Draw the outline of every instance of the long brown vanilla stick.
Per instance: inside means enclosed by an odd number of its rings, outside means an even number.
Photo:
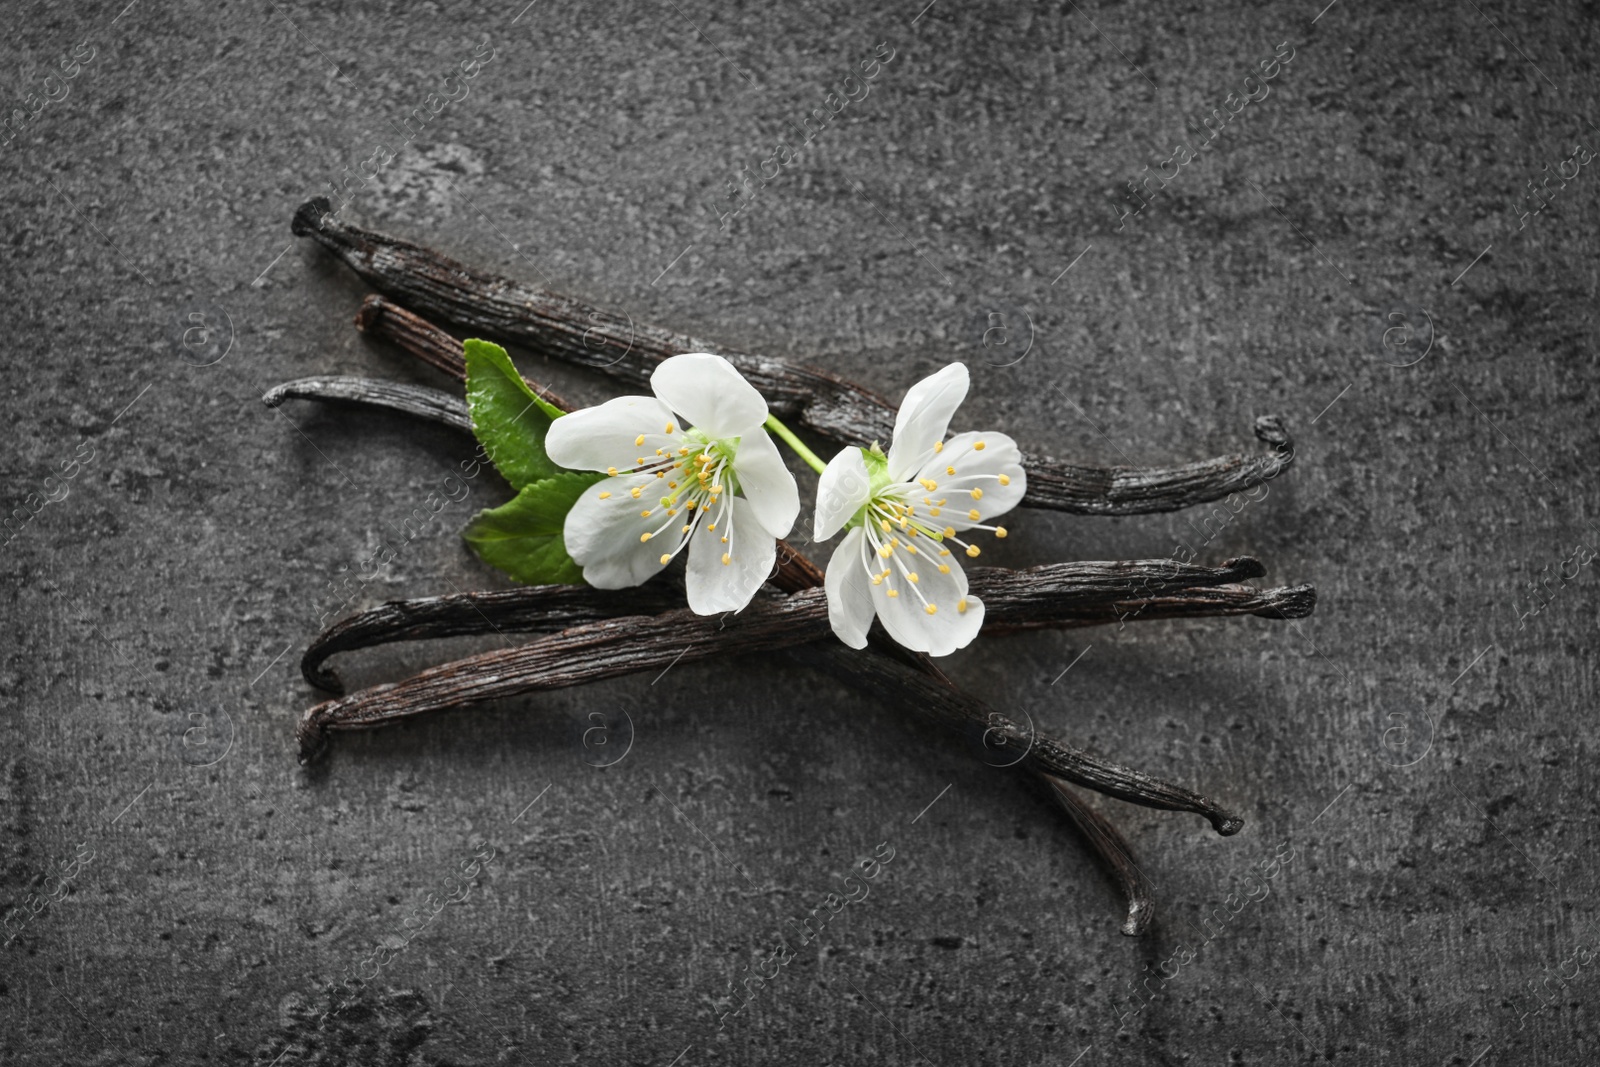
[[[1251,614],[1275,619],[1300,618],[1310,613],[1315,593],[1309,586],[1265,590],[1237,583],[1262,572],[1256,560],[1244,558],[1215,569],[1158,560],[1065,562],[1018,571],[988,567],[969,572],[970,591],[986,602],[985,632],[1070,628],[1127,621]],[[682,592],[668,584],[656,583],[625,591],[603,591],[584,586],[530,586],[501,591],[473,592],[390,602],[346,617],[319,634],[302,656],[301,671],[310,684],[330,692],[342,692],[342,684],[325,663],[333,655],[394,642],[501,633],[556,633],[576,625],[629,615],[656,614],[682,605]]]
[[[828,628],[825,591],[814,589],[766,600],[736,615],[709,618],[681,609],[652,616],[630,616],[580,626],[512,648],[493,650],[425,670],[404,681],[370,688],[308,709],[297,727],[302,762],[311,762],[323,751],[329,733],[380,727],[420,715],[704,659],[785,648],[809,657],[814,650],[794,647],[816,631]],[[821,646],[815,655],[827,658],[844,681],[892,697],[905,708],[958,728],[997,733],[1025,752],[1028,766],[1136,804],[1203,815],[1221,835],[1237,832],[1243,821],[1191,791],[1090,755],[1054,739],[1033,734],[1022,725],[922,671],[884,655],[849,654],[840,646]]]
[[[293,218],[293,233],[312,238],[395,303],[481,336],[524,345],[539,353],[600,372],[635,388],[644,388],[654,367],[665,358],[688,351],[721,352],[765,396],[775,413],[841,445],[864,445],[891,440],[895,409],[877,394],[820,368],[722,349],[704,340],[646,324],[522,282],[478,270],[411,242],[358,227],[337,218],[325,197],[303,203]],[[1294,456],[1291,438],[1277,417],[1256,420],[1255,434],[1269,449],[1266,453],[1232,455],[1167,467],[1092,468],[1068,464],[1037,453],[1023,455],[1029,478],[1025,505],[1089,514],[1134,514],[1172,510],[1223,498],[1261,483],[1288,468]]]

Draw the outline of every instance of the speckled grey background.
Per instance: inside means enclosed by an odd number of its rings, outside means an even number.
[[[1586,165],[1535,215],[1527,184],[1596,139],[1593,6],[1488,3],[1032,4],[511,0],[502,5],[118,3],[9,8],[0,87],[14,118],[2,164],[4,612],[0,1059],[23,1064],[386,1063],[1401,1064],[1570,1064],[1595,1058],[1600,957],[1595,848],[1596,434],[1596,168]],[[1122,938],[1115,892],[1046,797],[968,749],[780,659],[710,662],[340,739],[314,772],[295,764],[291,723],[315,699],[294,664],[319,621],[381,600],[503,585],[461,546],[459,525],[506,492],[485,475],[369,584],[345,583],[472,449],[461,437],[392,417],[259,404],[269,385],[313,372],[384,375],[439,384],[351,328],[362,286],[287,228],[295,205],[358,169],[382,143],[396,158],[349,192],[348,218],[723,344],[822,363],[892,395],[952,357],[975,368],[961,427],[992,426],[1082,463],[1158,463],[1248,448],[1253,416],[1279,412],[1298,438],[1297,466],[1207,539],[1196,514],[1110,520],[1021,512],[996,562],[1165,556],[1187,541],[1205,562],[1256,554],[1277,583],[1315,582],[1322,600],[1309,621],[1213,620],[986,640],[949,662],[963,684],[1091,748],[1206,790],[1250,820],[1239,837],[1219,840],[1197,819],[1106,803],[1159,888],[1162,914],[1146,939]],[[878,884],[719,1029],[730,986],[880,842],[895,850]],[[754,168],[882,42],[894,58],[724,230],[710,207],[745,163]],[[1295,56],[1145,210],[1118,223],[1127,182],[1154,168],[1282,42]],[[482,641],[346,656],[351,681],[391,680]],[[577,740],[591,711],[632,717],[632,749],[608,768]],[[524,369],[582,400],[606,397],[606,383],[525,358]],[[473,50],[491,56],[460,99],[414,117]],[[387,965],[354,988],[340,983],[382,947]],[[201,322],[216,348],[180,343]],[[1250,872],[1287,854],[1265,887]]]

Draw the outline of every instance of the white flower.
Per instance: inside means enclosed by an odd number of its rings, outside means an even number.
[[[611,477],[587,489],[570,510],[564,524],[565,546],[590,585],[609,590],[639,585],[664,568],[678,552],[689,546],[686,586],[690,609],[703,615],[742,610],[768,576],[776,559],[775,540],[788,533],[799,511],[798,488],[763,424],[768,414],[766,402],[725,358],[698,352],[667,358],[651,374],[652,396],[626,396],[555,419],[548,432],[545,449],[552,460],[564,467],[608,472]]]
[[[851,647],[864,648],[874,615],[899,644],[939,657],[969,644],[981,627],[984,611],[981,599],[967,595],[968,585],[955,547],[974,559],[980,552],[957,535],[978,528],[1004,538],[1006,529],[989,523],[1018,504],[1026,491],[1026,478],[1015,441],[1000,432],[962,433],[944,441],[950,418],[967,394],[969,378],[965,365],[955,362],[911,387],[900,407],[887,457],[875,449],[846,448],[828,464],[819,481],[815,539],[823,542],[845,527],[849,531],[830,559],[825,582],[831,625],[836,635]]]

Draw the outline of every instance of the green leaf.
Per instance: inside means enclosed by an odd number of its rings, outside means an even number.
[[[528,584],[583,584],[582,570],[569,556],[564,545],[563,526],[567,513],[585,489],[608,476],[602,473],[564,471],[523,486],[516,497],[504,505],[477,513],[462,534],[480,558],[518,581]]]
[[[464,342],[464,355],[467,368],[467,398],[474,432],[496,468],[517,491],[563,471],[546,456],[545,438],[552,421],[564,413],[530,390],[502,347],[486,341],[471,339]]]

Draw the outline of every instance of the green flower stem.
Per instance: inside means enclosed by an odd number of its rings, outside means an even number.
[[[792,431],[774,416],[769,415],[765,422],[766,428],[783,441],[819,475],[825,470],[825,463],[800,441]]]

